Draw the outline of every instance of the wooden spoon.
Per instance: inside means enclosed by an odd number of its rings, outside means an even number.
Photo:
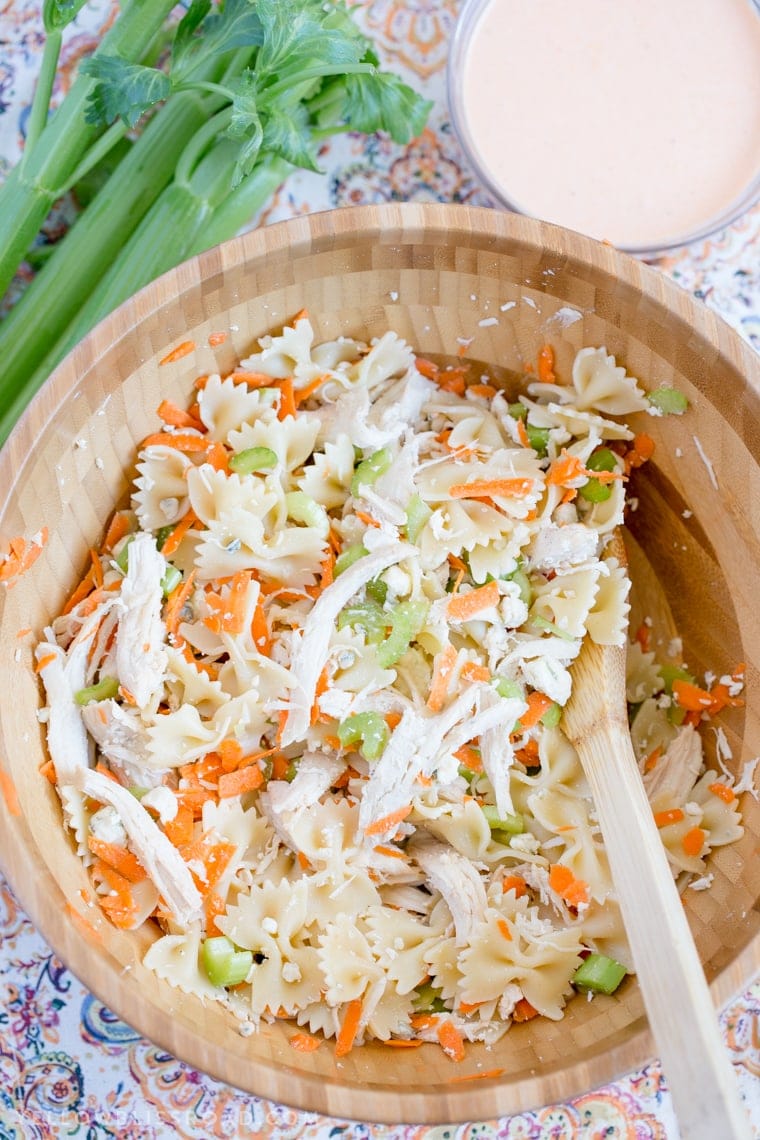
[[[684,1140],[751,1140],[752,1133],[722,1037],[712,999],[684,911],[646,795],[630,739],[626,700],[625,647],[598,646],[587,637],[573,669],[573,691],[563,713],[563,729],[577,750],[591,788],[630,947],[650,1026],[662,1061]],[[626,561],[622,539],[618,533],[610,549],[622,564]]]

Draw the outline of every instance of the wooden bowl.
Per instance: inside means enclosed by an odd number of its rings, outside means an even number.
[[[657,445],[654,460],[635,479],[639,508],[630,515],[639,610],[675,620],[691,668],[727,672],[741,660],[747,663],[746,705],[721,717],[737,766],[760,751],[760,616],[755,577],[760,550],[760,361],[722,321],[660,274],[603,245],[563,230],[505,213],[436,204],[341,209],[252,232],[185,264],[138,294],[94,330],[63,363],[35,400],[0,455],[2,550],[11,537],[49,527],[49,541],[32,569],[0,599],[0,669],[8,687],[0,715],[0,761],[5,802],[0,803],[0,861],[27,911],[64,962],[121,1018],[185,1061],[246,1090],[303,1108],[371,1121],[442,1122],[482,1119],[568,1098],[645,1063],[654,1053],[636,983],[630,979],[614,997],[571,1001],[562,1022],[535,1021],[513,1027],[493,1049],[473,1045],[458,1067],[433,1045],[406,1052],[369,1044],[336,1063],[330,1047],[302,1056],[288,1046],[285,1029],[273,1024],[244,1039],[231,1015],[161,982],[140,964],[153,932],[122,933],[82,902],[89,883],[62,825],[57,795],[38,770],[46,755],[37,713],[42,700],[30,653],[34,635],[56,614],[78,579],[113,507],[126,494],[137,442],[156,427],[155,409],[164,396],[185,403],[198,373],[228,369],[256,340],[306,306],[320,339],[342,333],[371,338],[392,327],[424,355],[466,356],[493,365],[508,384],[547,340],[555,347],[558,369],[566,373],[577,348],[604,345],[647,387],[674,384],[691,402],[685,417],[641,418]],[[712,889],[686,893],[686,909],[717,1004],[725,1003],[749,982],[760,962],[760,807],[744,795],[744,839],[711,856]],[[198,348],[174,364],[156,367],[168,349],[191,338]],[[206,347],[210,332],[230,332],[220,350]],[[502,1074],[470,1083],[461,1077],[494,1070]]]

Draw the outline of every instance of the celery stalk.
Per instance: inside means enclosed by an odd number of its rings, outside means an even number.
[[[0,296],[5,292],[63,186],[80,163],[87,149],[101,130],[85,121],[83,108],[94,85],[91,80],[82,76],[77,79],[61,105],[43,129],[36,143],[31,146],[0,188]],[[147,49],[174,6],[173,0],[131,0],[96,49],[99,54],[118,54],[129,60],[138,60]]]
[[[159,116],[154,118],[121,162],[111,185],[107,183],[56,247],[47,262],[0,325],[0,358],[4,361],[0,385],[0,404],[11,394],[17,392],[44,359],[46,349],[54,344],[84,305],[99,281],[115,260],[125,240],[173,176],[178,152],[208,117],[208,100],[190,92],[173,95]]]

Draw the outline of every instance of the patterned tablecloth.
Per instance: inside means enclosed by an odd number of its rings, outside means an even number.
[[[525,1140],[599,1140],[603,1137],[637,1140],[668,1140],[678,1135],[668,1091],[658,1064],[565,1104],[497,1120],[450,1127],[376,1126],[325,1118],[251,1097],[200,1074],[152,1045],[115,1017],[72,976],[35,931],[5,880],[0,877],[0,1139],[28,1137],[138,1138],[243,1136],[324,1140],[328,1137],[434,1140],[495,1137]],[[429,124],[421,138],[402,150],[384,139],[347,136],[324,147],[321,159],[325,175],[294,174],[280,190],[259,220],[260,224],[332,206],[395,200],[436,200],[492,205],[469,169],[451,129],[445,90],[445,67],[459,0],[354,0],[360,22],[377,43],[383,58],[435,101]],[[719,312],[760,351],[760,207],[720,235],[659,261],[659,268]],[[0,178],[19,154],[42,42],[39,0],[0,0]],[[723,1034],[760,1137],[760,981],[723,1013]],[[98,32],[118,7],[116,0],[96,0],[82,13],[65,39],[62,91],[66,87],[79,59],[94,46]],[[66,209],[53,213],[46,229],[51,241],[66,227]]]

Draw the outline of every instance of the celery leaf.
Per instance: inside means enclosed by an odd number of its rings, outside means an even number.
[[[171,82],[168,76],[158,69],[142,66],[113,55],[94,55],[81,64],[80,71],[96,81],[86,107],[85,118],[88,123],[109,124],[120,118],[130,127],[134,127],[144,112],[169,96],[171,89]]]
[[[49,34],[53,31],[59,31],[66,27],[76,16],[88,0],[45,0],[42,11],[43,23],[46,33]]]

